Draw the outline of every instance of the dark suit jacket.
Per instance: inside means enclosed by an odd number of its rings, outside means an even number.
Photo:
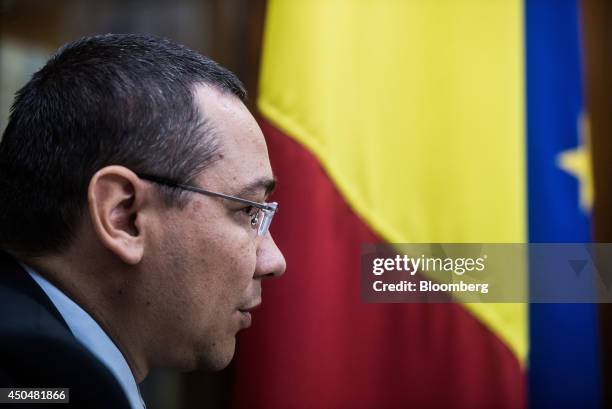
[[[70,404],[14,404],[15,408],[94,408],[117,409],[130,408],[129,403],[120,385],[105,365],[76,340],[58,311],[44,292],[25,270],[13,259],[4,252],[0,250],[0,387],[43,387],[50,388],[55,387],[70,388]]]

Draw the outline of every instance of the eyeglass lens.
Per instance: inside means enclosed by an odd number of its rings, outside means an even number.
[[[270,210],[262,209],[259,216],[263,216],[258,229],[258,235],[262,236],[266,234],[272,221],[272,220],[277,208],[277,203],[274,202],[267,205],[274,207]]]

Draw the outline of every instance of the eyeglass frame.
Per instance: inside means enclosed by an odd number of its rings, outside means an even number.
[[[278,202],[269,202],[260,203],[230,195],[212,191],[195,186],[180,183],[161,177],[149,174],[139,173],[135,173],[139,178],[162,185],[174,188],[178,188],[184,190],[201,194],[212,197],[217,197],[250,205],[262,211],[264,216],[261,222],[258,226],[257,231],[258,236],[264,236],[268,231],[273,218],[278,209]],[[253,226],[253,219],[258,223],[259,211],[252,216],[251,223]]]

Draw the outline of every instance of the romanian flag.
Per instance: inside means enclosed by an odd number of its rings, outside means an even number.
[[[567,31],[563,19],[576,18],[576,5],[566,1],[468,0],[272,0],[268,2],[258,104],[273,166],[281,185],[275,196],[281,207],[271,231],[287,259],[288,270],[281,280],[265,283],[263,307],[257,312],[253,328],[239,336],[232,407],[255,409],[323,408],[327,409],[414,408],[524,408],[528,403],[529,328],[544,342],[567,346],[565,334],[550,329],[562,320],[558,305],[536,310],[539,320],[530,324],[528,304],[364,304],[360,298],[360,248],[363,243],[521,243],[544,237],[546,241],[584,241],[584,236],[536,235],[538,223],[564,216],[552,212],[560,201],[575,214],[580,214],[577,177],[570,172],[572,157],[558,153],[577,147],[581,95],[540,95],[553,89],[530,90],[533,71],[554,87],[579,81],[579,70],[573,78],[548,76],[539,65],[530,71],[529,58],[549,59],[530,43],[548,48],[547,38],[561,48],[568,47],[570,63],[578,65],[576,22],[570,40],[554,30]],[[591,364],[598,358],[581,350],[569,369],[564,364],[564,346],[539,353],[544,364],[537,366],[541,392],[532,402],[550,402],[556,395],[592,394],[583,402],[597,404],[598,389],[554,383],[566,379],[565,370],[575,370],[586,379],[571,378],[580,385],[599,380]],[[568,308],[577,325],[564,327],[574,335],[582,331],[586,339],[578,345],[591,347],[595,336],[593,308]],[[571,112],[547,112],[545,106],[565,97],[574,98]],[[558,26],[540,27],[537,19],[557,13],[559,3],[565,4]],[[559,128],[541,130],[534,115],[547,115],[547,124],[557,124],[555,115],[568,116]],[[540,173],[539,162],[555,170],[553,176]],[[560,178],[558,184],[548,187],[546,176]],[[529,201],[540,194],[538,210]],[[541,144],[545,149],[538,154],[530,151]],[[555,72],[558,59],[546,66]],[[539,175],[538,183],[531,181],[532,172]],[[563,142],[553,142],[565,131]]]

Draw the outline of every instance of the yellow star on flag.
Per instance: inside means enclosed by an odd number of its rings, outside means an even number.
[[[583,112],[578,119],[578,124],[580,145],[575,148],[561,152],[557,156],[557,165],[563,170],[577,178],[579,183],[579,199],[581,209],[586,213],[590,213],[593,203],[594,198],[593,177],[591,157],[590,134],[590,127],[588,118]]]

